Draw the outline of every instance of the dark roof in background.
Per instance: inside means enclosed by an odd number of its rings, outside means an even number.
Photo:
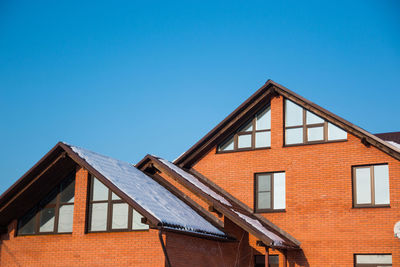
[[[382,133],[376,134],[374,135],[386,141],[392,141],[397,143],[400,144],[400,132],[390,132],[386,133]]]

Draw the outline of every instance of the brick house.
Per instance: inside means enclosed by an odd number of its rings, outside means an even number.
[[[400,266],[400,240],[394,236],[393,230],[400,217],[400,133],[371,134],[270,80],[197,143],[172,163],[156,156],[148,155],[134,166],[78,147],[60,142],[0,197],[0,266],[260,266]]]

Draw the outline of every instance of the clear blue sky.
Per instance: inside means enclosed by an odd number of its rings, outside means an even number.
[[[270,78],[371,132],[400,131],[399,101],[400,97],[400,7],[399,1],[307,1],[307,5],[300,1],[189,1],[0,1],[0,193],[5,190],[32,166],[51,148],[61,140],[130,162],[135,163],[149,152],[172,160],[192,145]]]

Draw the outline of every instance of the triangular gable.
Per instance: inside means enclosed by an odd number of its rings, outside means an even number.
[[[150,162],[158,169],[172,176],[180,183],[196,195],[200,197],[216,210],[241,227],[241,228],[255,236],[267,246],[277,248],[294,249],[299,248],[300,242],[265,218],[252,213],[252,210],[243,203],[222,189],[200,174],[186,171],[170,162],[154,156],[148,155],[136,165],[139,168],[143,168]]]
[[[94,176],[127,203],[145,217],[151,227],[164,230],[177,232],[214,239],[223,240],[229,239],[221,229],[219,225],[208,221],[196,211],[157,182],[137,169],[131,164],[114,159],[80,148],[60,142],[43,158],[0,197],[0,226],[5,227],[14,219],[23,215],[28,210],[22,210],[21,207],[26,207],[26,199],[30,197],[30,201],[37,198],[31,196],[36,191],[46,192],[45,188],[50,188],[55,181],[49,181],[41,177],[57,165],[56,173],[62,167],[70,169],[78,165],[88,170],[90,174]],[[42,190],[37,190],[40,184]],[[18,212],[13,212],[14,208]]]
[[[206,154],[213,148],[228,137],[250,117],[264,104],[268,103],[273,96],[281,95],[295,103],[319,116],[329,122],[358,137],[367,146],[372,145],[400,161],[400,149],[392,144],[389,143],[340,117],[332,113],[310,101],[291,91],[285,87],[270,80],[268,80],[264,85],[251,96],[229,115],[207,134],[188,150],[175,160],[174,163],[189,169]]]

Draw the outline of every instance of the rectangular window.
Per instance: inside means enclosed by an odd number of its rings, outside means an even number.
[[[263,148],[267,148],[271,146],[271,110],[269,106],[260,111],[255,115],[240,128],[231,136],[221,144],[218,147],[218,152],[236,151],[256,149]]]
[[[347,139],[347,132],[323,119],[315,114],[305,109],[291,101],[286,99],[285,102],[285,145],[311,144],[345,140]]]
[[[142,216],[95,177],[91,177],[90,188],[89,218],[88,229],[89,232],[103,232],[120,231],[143,230],[149,229],[149,225],[141,223]]]
[[[355,267],[381,267],[386,266],[384,267],[392,266],[392,255],[390,254],[356,254],[354,255]]]
[[[389,185],[389,173],[388,164],[383,164],[379,165],[359,166],[353,166],[353,201],[354,207],[388,206],[390,204]]]
[[[257,267],[265,267],[265,255],[255,255],[254,258],[254,266]],[[271,267],[279,267],[279,255],[269,255],[268,258],[268,266]]]
[[[274,173],[259,173],[255,174],[255,212],[267,212],[275,210],[285,210],[285,174],[284,172],[276,172]]]
[[[75,189],[75,174],[71,174],[65,179],[34,207],[18,221],[18,235],[46,234],[63,233],[71,233],[73,224],[74,197]]]

